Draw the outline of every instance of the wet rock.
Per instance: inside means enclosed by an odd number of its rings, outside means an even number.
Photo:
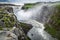
[[[0,39],[3,40],[18,40],[18,37],[13,33],[9,31],[0,31]]]
[[[29,30],[33,27],[31,24],[21,23],[20,21],[20,26],[21,26],[25,34],[27,34]]]
[[[0,40],[28,40],[26,33],[30,30],[31,27],[28,27],[32,25],[28,25],[24,24],[20,25],[20,23],[17,19],[15,15],[13,13],[13,9],[9,7],[4,8],[6,7],[2,8],[1,7],[0,14],[0,32],[2,29],[2,32],[0,34]],[[24,27],[24,25],[25,25],[25,26]]]

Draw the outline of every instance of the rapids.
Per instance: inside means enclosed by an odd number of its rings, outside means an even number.
[[[35,6],[31,8],[26,11],[21,9],[15,10],[17,9],[14,9],[15,15],[16,15],[18,20],[21,22],[28,23],[26,24],[30,24],[34,27],[30,30],[29,31],[27,34],[28,37],[32,40],[56,40],[58,39],[54,38],[49,34],[45,31],[44,30],[45,26],[44,28],[44,23],[48,22],[49,20],[49,18],[53,13],[52,9],[53,10],[54,10],[53,6],[51,6],[48,4],[37,4],[39,5],[35,5]],[[21,7],[20,6],[20,8],[21,8]],[[19,10],[19,11],[18,12],[18,10]]]

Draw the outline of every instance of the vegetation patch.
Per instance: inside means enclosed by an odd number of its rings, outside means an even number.
[[[51,18],[49,22],[45,24],[45,28],[46,26],[45,30],[54,37],[58,39],[59,40],[60,40],[60,5],[55,5],[55,11],[53,15],[52,14]]]
[[[33,26],[29,24],[23,23],[20,22],[20,25],[25,33],[26,35],[27,33]]]
[[[29,3],[31,4],[26,4],[21,8],[24,9],[32,8],[36,3],[31,3],[33,4]]]

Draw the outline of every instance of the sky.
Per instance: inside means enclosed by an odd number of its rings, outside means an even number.
[[[60,0],[0,0],[0,2],[15,2],[19,3],[17,2],[24,3],[30,3],[41,2],[46,2],[53,1],[51,2],[59,1],[60,1]]]
[[[60,1],[60,0],[22,0],[23,4],[25,2],[29,3],[32,2],[30,3],[37,2],[47,2],[52,1],[50,2]]]

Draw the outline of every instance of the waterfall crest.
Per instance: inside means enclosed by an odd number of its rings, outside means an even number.
[[[44,30],[45,26],[44,28],[44,23],[48,22],[49,18],[53,13],[52,9],[53,10],[54,10],[53,7],[52,7],[47,4],[41,4],[43,5],[39,4],[35,6],[30,9],[26,10],[28,11],[21,10],[16,12],[17,11],[15,11],[17,18],[20,22],[25,22],[23,23],[31,24],[33,27],[27,34],[30,39],[33,40],[57,40],[54,38],[50,36],[52,35],[50,35],[46,32]]]

